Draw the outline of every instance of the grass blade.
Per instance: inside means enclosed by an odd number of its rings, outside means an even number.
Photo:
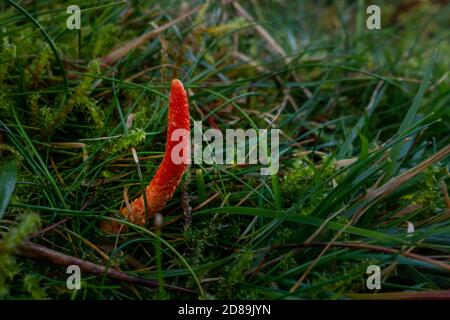
[[[1,219],[7,207],[14,190],[17,178],[17,162],[14,160],[12,160],[3,165],[0,169],[0,219]]]

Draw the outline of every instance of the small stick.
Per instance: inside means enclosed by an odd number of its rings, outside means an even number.
[[[84,260],[68,255],[59,252],[31,242],[25,242],[20,246],[15,254],[29,259],[51,263],[52,264],[61,266],[78,265],[83,272],[97,275],[104,274],[110,278],[135,284],[156,288],[159,286],[158,282],[140,277],[132,276],[117,270],[109,268]],[[168,290],[182,293],[193,294],[197,294],[196,291],[186,288],[179,287],[167,284],[163,286]],[[0,253],[6,250],[5,249],[2,242],[0,242]]]
[[[106,56],[102,58],[102,62],[104,66],[109,66],[116,62],[125,56],[131,51],[144,44],[179,22],[185,19],[199,10],[200,6],[199,6],[171,21],[155,29],[143,34],[137,38],[134,39],[128,42],[123,46],[117,49],[110,53]]]

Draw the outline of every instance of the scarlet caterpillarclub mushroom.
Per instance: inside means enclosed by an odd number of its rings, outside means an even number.
[[[187,161],[181,161],[173,159],[173,153],[175,147],[182,145],[184,152],[189,150],[188,139],[190,132],[189,109],[187,94],[181,81],[174,79],[171,84],[171,88],[169,100],[168,125],[166,145],[163,159],[154,176],[146,188],[145,192],[148,216],[146,217],[145,203],[143,195],[135,200],[131,203],[131,208],[125,206],[120,211],[122,215],[135,224],[144,225],[146,220],[162,210],[173,195],[182,178],[187,166]],[[182,142],[174,141],[174,136],[178,138],[182,137]],[[190,155],[188,154],[181,154],[184,160]],[[177,130],[182,133],[182,135],[176,134]]]

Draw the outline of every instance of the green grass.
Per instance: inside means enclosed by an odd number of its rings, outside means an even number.
[[[376,291],[376,298],[390,297],[403,298],[450,289],[450,200],[448,196],[449,100],[450,30],[448,20],[450,8],[435,1],[399,12],[396,1],[379,1],[382,11],[382,29],[370,31],[365,26],[367,1],[317,1],[244,1],[241,5],[253,18],[245,18],[241,8],[222,2],[189,2],[133,1],[81,1],[81,31],[66,29],[66,1],[5,1],[1,2],[0,27],[0,299],[254,299],[328,299],[373,298],[366,286],[366,268],[374,263],[382,268],[382,289]],[[145,229],[123,220],[118,211],[123,205],[124,187],[132,199],[138,196],[154,174],[164,152],[169,86],[172,78],[180,78],[189,90],[191,121],[202,121],[204,130],[216,124],[219,129],[280,128],[280,171],[274,176],[260,176],[260,165],[232,166],[192,165],[174,196],[163,212],[164,224],[160,230],[151,221]],[[51,262],[34,261],[22,253],[28,242],[154,282],[155,286],[114,279],[104,273],[95,275],[82,273],[82,290],[73,291],[66,288],[66,268]],[[100,60],[128,41],[169,22],[201,4],[196,13],[177,22],[106,67]],[[119,221],[127,224],[128,230],[117,235],[104,233],[100,228],[101,221]],[[182,208],[182,189],[186,190],[192,212],[191,222]],[[169,289],[169,285],[194,290],[194,294]],[[408,222],[416,227],[413,236],[406,235]],[[132,147],[138,152],[139,164],[133,162]]]

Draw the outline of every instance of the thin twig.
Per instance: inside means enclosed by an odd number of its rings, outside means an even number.
[[[135,284],[156,288],[159,286],[158,282],[140,277],[132,276],[117,270],[109,268],[65,254],[31,242],[26,242],[21,245],[15,253],[17,255],[34,260],[46,262],[56,265],[62,266],[77,265],[80,267],[81,271],[91,274],[99,275],[104,274],[110,278]],[[196,291],[186,288],[179,287],[167,284],[163,284],[167,290],[171,290],[177,292],[191,294],[197,294]],[[0,253],[5,251],[5,249],[2,242],[0,242]]]
[[[437,300],[450,299],[450,290],[433,290],[435,291],[411,292],[396,292],[380,293],[358,294],[345,294],[345,296],[351,299],[368,300],[425,300],[423,299],[430,300]]]
[[[328,246],[333,247],[342,247],[347,248],[367,250],[380,252],[390,254],[396,254],[432,264],[442,269],[450,272],[450,265],[444,262],[439,261],[428,257],[413,253],[409,251],[402,251],[398,249],[384,247],[362,243],[348,242],[336,242],[332,243],[322,242],[311,242],[309,243],[287,244],[280,245],[276,245],[261,249],[261,251],[289,248],[301,248],[320,247],[324,247]]]
[[[199,10],[200,6],[199,6],[182,15],[176,19],[169,22],[155,29],[143,34],[137,38],[130,41],[121,47],[115,50],[106,56],[102,58],[102,64],[106,66],[111,65],[119,60],[128,54],[132,50],[137,48],[152,39],[179,22],[185,19]]]

